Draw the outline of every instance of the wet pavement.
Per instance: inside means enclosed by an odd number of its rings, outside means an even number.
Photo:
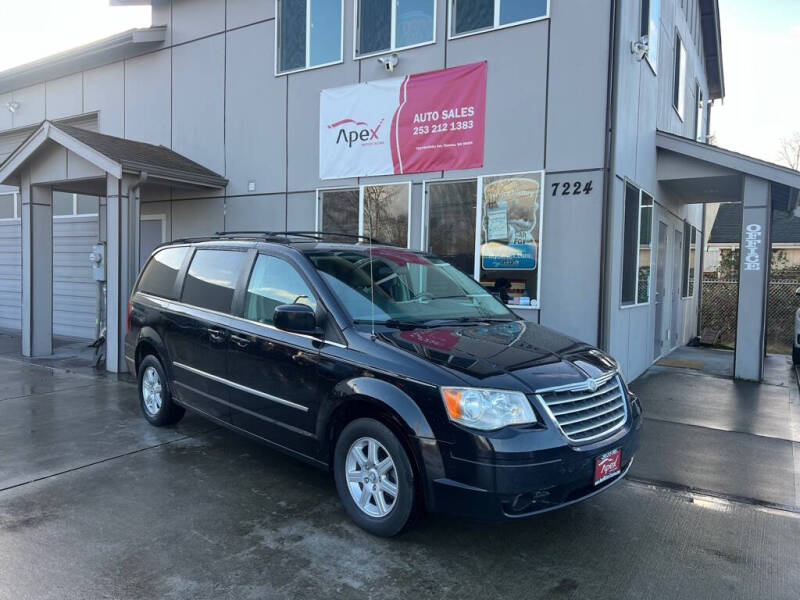
[[[747,476],[741,490],[727,490],[726,477],[716,482],[711,476],[725,466],[708,463],[685,477],[682,469],[668,470],[657,458],[674,459],[676,445],[698,455],[705,436],[675,433],[684,429],[722,436],[747,436],[751,445],[779,443],[794,450],[791,421],[786,431],[782,391],[796,404],[797,388],[738,392],[732,381],[658,367],[635,383],[646,409],[645,447],[637,460],[635,480],[627,480],[585,503],[529,519],[494,525],[429,516],[399,538],[384,540],[364,534],[347,520],[328,475],[190,415],[174,429],[152,429],[140,416],[133,385],[23,362],[0,355],[0,598],[406,598],[797,598],[800,585],[800,517],[776,473]],[[683,385],[709,401],[693,412]],[[783,455],[777,468],[794,486],[796,470],[785,471]],[[756,503],[758,493],[773,500]]]

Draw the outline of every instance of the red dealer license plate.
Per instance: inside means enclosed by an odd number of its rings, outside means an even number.
[[[621,467],[621,450],[618,448],[604,454],[596,458],[595,463],[594,484],[597,485],[619,474]]]

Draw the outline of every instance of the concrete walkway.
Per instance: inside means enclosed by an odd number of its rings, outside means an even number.
[[[677,353],[680,360],[705,364],[704,370],[655,365],[631,386],[643,403],[645,419],[642,448],[631,471],[631,477],[639,481],[800,512],[800,396],[795,372],[789,356],[771,355],[767,358],[765,382],[761,384],[737,381],[717,375],[726,361],[716,349],[683,348]]]
[[[790,504],[789,491],[770,477],[751,472],[738,493],[695,494],[680,490],[680,473],[656,458],[664,452],[694,469],[685,484],[709,490],[726,487],[711,480],[716,465],[699,462],[699,441],[717,434],[741,436],[753,445],[788,444],[778,416],[745,417],[753,409],[784,402],[777,385],[740,393],[725,380],[657,368],[636,384],[648,412],[647,435],[637,468],[640,480],[664,480],[665,486],[627,480],[589,501],[534,518],[495,525],[429,516],[407,533],[392,540],[376,539],[355,528],[342,512],[330,476],[190,415],[174,429],[152,429],[140,416],[133,385],[19,361],[9,355],[0,356],[0,598],[399,598],[479,599],[496,598],[611,598],[797,599],[800,584],[800,514],[719,497],[766,495],[773,504]],[[732,393],[742,401],[738,420],[733,418],[721,398]],[[673,447],[692,443],[696,449],[691,462]],[[704,410],[690,411],[684,398],[718,400],[695,403]]]

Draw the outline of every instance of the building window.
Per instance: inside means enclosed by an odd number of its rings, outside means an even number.
[[[320,190],[318,194],[318,227],[319,231],[342,233],[350,235],[356,235],[360,234],[359,223],[359,188],[346,189]]]
[[[622,306],[628,306],[648,303],[650,292],[652,241],[653,197],[629,183],[626,186],[624,205],[623,246],[622,290]]]
[[[675,39],[673,85],[673,105],[681,120],[684,120],[685,100],[685,85],[684,81],[686,69],[686,52],[680,35],[676,33]]]
[[[19,213],[17,197],[17,193],[9,193],[5,194],[0,194],[0,219],[14,219],[18,218]]]
[[[435,0],[356,0],[356,34],[355,56],[360,57],[411,47],[433,42],[435,38],[435,20],[436,4]]]
[[[648,49],[646,57],[652,69],[657,71],[660,26],[660,0],[642,0],[641,5],[641,17],[640,36],[647,39]]]
[[[343,0],[278,0],[276,7],[278,33],[277,64],[276,73],[284,73],[341,62],[342,58],[342,34]]]
[[[52,193],[52,208],[54,217],[61,217],[85,215],[97,215],[99,211],[99,197],[81,194],[76,194],[54,190]]]
[[[480,177],[477,185],[480,191],[479,220],[480,262],[478,272],[479,280],[482,285],[495,291],[506,304],[539,308],[541,243],[542,199],[543,172]]]
[[[446,260],[465,273],[472,276],[475,270],[477,183],[476,178],[471,180],[434,182],[426,184],[425,197],[425,212],[423,226],[423,247],[426,251],[434,254]]]
[[[348,188],[319,190],[317,196],[317,230],[329,233],[344,233],[350,235],[363,235],[383,242],[405,247],[409,247],[410,183],[362,186],[358,188]]]
[[[682,292],[682,298],[688,298],[694,296],[695,280],[695,268],[697,240],[697,229],[684,221],[684,238],[688,242],[684,244],[683,251]]]
[[[703,128],[704,104],[703,93],[698,81],[696,84],[696,93],[697,105],[695,127],[695,140],[701,142],[705,142],[705,136]]]
[[[450,36],[453,37],[524,23],[549,16],[549,0],[450,0]]]

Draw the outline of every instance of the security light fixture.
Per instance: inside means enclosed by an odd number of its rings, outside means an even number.
[[[637,40],[631,42],[631,53],[633,54],[637,61],[641,61],[649,52],[649,35],[644,35]]]
[[[394,53],[388,56],[382,56],[377,59],[380,64],[382,64],[386,71],[393,72],[399,62],[398,54]]]
[[[12,113],[15,113],[18,109],[20,105],[19,102],[12,100],[6,102],[6,106],[8,110]]]

